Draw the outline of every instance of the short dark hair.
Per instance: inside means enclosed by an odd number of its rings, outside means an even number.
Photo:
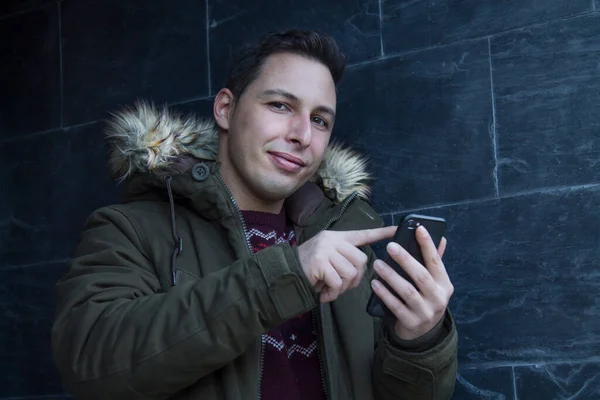
[[[250,84],[259,76],[261,68],[268,57],[274,54],[287,52],[303,56],[321,63],[328,68],[336,85],[341,80],[345,67],[345,57],[332,37],[321,32],[315,31],[295,29],[270,33],[262,37],[257,45],[244,47],[236,57],[229,71],[226,86],[233,94],[235,98],[239,98]]]

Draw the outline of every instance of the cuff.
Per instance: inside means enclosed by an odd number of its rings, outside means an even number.
[[[444,322],[445,322],[447,318],[446,313],[435,327],[425,334],[415,339],[407,340],[399,338],[396,333],[394,327],[395,321],[391,320],[385,323],[392,346],[404,351],[415,353],[424,352],[436,346],[442,342],[446,336],[450,333],[449,329]]]
[[[284,243],[278,245],[270,246],[268,249],[255,253],[258,260],[262,278],[263,278],[269,293],[269,296],[274,306],[278,316],[278,321],[283,321],[287,320],[314,308],[318,303],[318,298],[311,288],[310,284],[303,271],[298,259],[297,250],[288,244]]]

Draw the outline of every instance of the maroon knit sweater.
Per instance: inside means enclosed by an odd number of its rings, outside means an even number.
[[[315,313],[311,311],[287,321],[271,331],[262,335],[262,366],[260,387],[261,399],[266,400],[282,399],[291,400],[317,400],[326,399],[319,355],[319,338],[316,326]],[[294,245],[295,241],[293,226],[288,222],[284,209],[280,214],[248,211],[242,211],[247,228],[246,233],[253,250],[257,252],[272,245],[287,242]]]

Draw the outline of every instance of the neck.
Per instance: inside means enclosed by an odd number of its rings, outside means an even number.
[[[257,199],[249,193],[245,193],[241,190],[239,194],[230,189],[239,206],[241,210],[246,211],[255,211],[268,213],[275,214],[279,214],[282,209],[284,201],[282,200],[275,203],[266,203],[263,201]]]
[[[280,214],[285,200],[280,200],[273,202],[266,201],[256,196],[238,179],[236,174],[230,172],[226,166],[222,163],[220,173],[222,178],[237,203],[241,211],[255,211],[276,214]]]

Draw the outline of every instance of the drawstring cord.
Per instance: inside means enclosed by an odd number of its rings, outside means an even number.
[[[182,242],[182,238],[177,233],[175,215],[175,208],[173,196],[171,187],[172,175],[165,176],[165,180],[169,197],[170,207],[171,227],[173,239],[175,243],[171,259],[171,265],[173,285],[175,286],[177,283],[177,277],[176,260],[177,256],[181,253],[183,249]]]

